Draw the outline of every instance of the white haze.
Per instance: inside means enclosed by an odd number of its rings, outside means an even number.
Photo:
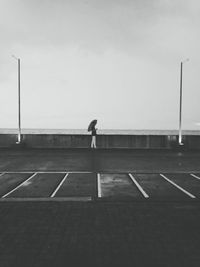
[[[0,0],[0,30],[1,34],[0,51],[0,128],[17,128],[17,62],[11,55],[21,57],[21,94],[22,128],[65,128],[69,129],[86,128],[90,119],[98,119],[99,128],[110,129],[178,129],[180,62],[189,57],[190,61],[183,64],[183,129],[200,130],[200,114],[199,110],[200,88],[199,70],[200,66],[200,55],[199,51],[200,43],[199,29],[200,21],[200,2],[196,0],[151,0],[70,0]]]

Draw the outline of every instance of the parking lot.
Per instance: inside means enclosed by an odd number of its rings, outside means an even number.
[[[89,266],[199,266],[200,220],[199,210],[200,187],[200,152],[187,151],[106,150],[100,150],[93,151],[88,149],[72,150],[28,150],[1,149],[0,154],[0,228],[0,262],[3,267],[22,266],[38,267],[47,266],[80,266],[84,264]]]
[[[81,200],[89,201],[110,199],[115,200],[131,199],[132,201],[137,200],[163,200],[167,201],[176,200],[192,199],[198,200],[200,196],[200,177],[199,152],[162,151],[122,150],[92,150],[88,149],[72,150],[36,150],[2,150],[0,156],[1,161],[0,166],[0,200],[13,199],[32,200],[57,200],[61,197],[63,201],[70,200]]]
[[[130,199],[130,201],[146,199],[147,200],[163,200],[167,201],[176,200],[185,200],[194,199],[199,200],[200,196],[200,173],[164,173],[166,174],[158,173],[104,173],[82,172],[39,172],[4,172],[0,173],[0,194],[1,200],[13,200],[17,199],[30,200],[57,200],[61,197],[63,202],[68,200],[73,201],[92,201],[104,199],[117,200]]]

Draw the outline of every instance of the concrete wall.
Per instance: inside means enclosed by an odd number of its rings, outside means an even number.
[[[122,148],[145,149],[170,149],[177,148],[178,144],[178,135],[97,135],[97,146],[100,148]],[[91,135],[74,135],[40,134],[23,134],[22,137],[23,142],[27,147],[38,148],[86,148],[90,147]],[[190,135],[183,136],[184,148],[191,149],[200,149],[200,136]],[[4,148],[14,146],[17,140],[17,135],[13,134],[0,134],[0,148]]]

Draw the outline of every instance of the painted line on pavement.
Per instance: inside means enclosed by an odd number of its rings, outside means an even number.
[[[133,176],[131,173],[128,173],[129,176],[133,182],[142,194],[145,198],[149,198],[149,196],[143,189]]]
[[[97,173],[97,189],[98,197],[101,198],[102,196],[101,183],[101,178],[100,173]]]
[[[50,197],[53,198],[64,182],[69,174],[70,173],[66,173],[66,174],[55,190],[51,195]]]
[[[190,174],[191,176],[199,180],[200,180],[200,177],[196,175],[192,174]]]
[[[178,185],[174,182],[172,181],[164,175],[162,174],[159,175],[162,177],[177,188],[183,192],[187,195],[192,198],[196,198],[196,196],[195,196],[189,192]]]
[[[36,173],[38,172],[35,173],[23,182],[13,189],[1,197],[2,198],[4,198],[10,194],[15,191],[20,187],[22,186],[31,179],[38,174]]]
[[[38,171],[34,170],[32,171],[3,171],[3,174],[14,174],[12,173],[21,174],[27,174],[25,173],[29,174],[37,172],[39,174],[55,174],[53,173],[63,174],[70,173],[68,174],[73,173],[71,174],[76,173],[93,173],[90,171],[66,171],[68,170],[64,171]]]
[[[12,197],[8,198],[0,198],[0,202],[25,202],[29,201],[33,202],[42,201],[46,202],[51,201],[58,201],[64,202],[62,201],[77,202],[83,202],[92,201],[92,197],[56,197],[52,198],[48,197],[15,197]]]
[[[0,176],[4,175],[6,173],[4,172],[0,174]]]

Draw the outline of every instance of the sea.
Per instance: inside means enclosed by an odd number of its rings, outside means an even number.
[[[146,129],[99,129],[97,134],[106,135],[177,135],[179,134],[178,129],[176,130],[172,130]],[[50,129],[44,128],[46,129],[38,128],[23,128],[25,129],[21,129],[21,133],[24,134],[44,134],[71,135],[69,134],[78,135],[86,135],[91,134],[86,130],[88,129]],[[0,134],[17,134],[19,129],[15,128],[0,128]],[[182,135],[200,135],[200,130],[182,130]]]

